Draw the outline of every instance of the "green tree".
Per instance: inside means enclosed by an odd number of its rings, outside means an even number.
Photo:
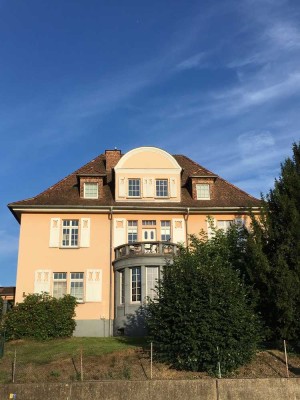
[[[42,340],[61,337],[68,337],[72,335],[76,325],[74,318],[75,314],[76,299],[74,297],[67,295],[59,299],[54,298],[45,293],[41,294],[29,294],[22,303],[19,303],[10,310],[4,317],[4,327],[7,339],[33,338]]]
[[[270,190],[266,196],[262,196],[262,204],[261,215],[259,220],[253,218],[253,231],[249,238],[248,249],[251,261],[248,265],[246,280],[254,286],[258,294],[258,306],[265,324],[268,337],[272,339],[298,339],[300,334],[300,202],[300,144],[293,143],[293,157],[285,160],[281,167],[280,178],[275,180],[274,188]]]
[[[228,372],[249,361],[254,353],[259,339],[259,324],[249,300],[248,292],[241,279],[232,252],[241,253],[236,247],[244,248],[240,230],[234,226],[229,236],[222,231],[217,231],[212,239],[208,241],[206,235],[202,232],[199,238],[192,235],[189,248],[182,248],[179,256],[174,259],[174,263],[165,267],[163,277],[157,287],[158,300],[150,302],[146,321],[149,333],[149,339],[153,342],[157,358],[162,361],[170,364],[176,368],[196,371],[205,370],[216,374],[219,362],[223,373]],[[241,256],[236,263],[241,263]]]

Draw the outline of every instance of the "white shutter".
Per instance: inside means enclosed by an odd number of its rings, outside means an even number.
[[[184,219],[172,219],[172,242],[177,243],[181,243],[186,241],[185,232],[185,226]]]
[[[102,301],[102,270],[100,269],[88,269],[86,275],[86,294],[85,298],[86,302],[98,302]]]
[[[153,198],[154,196],[154,178],[143,178],[143,197],[149,197]]]
[[[90,218],[81,218],[81,226],[80,243],[80,247],[90,247]]]
[[[207,233],[208,239],[210,239],[214,236],[214,232],[216,227],[216,219],[210,216],[208,216],[206,220],[207,224]]]
[[[119,188],[118,193],[119,191],[119,197],[126,197],[126,179],[123,177],[119,177]]]
[[[49,247],[59,247],[60,245],[59,238],[60,240],[60,218],[51,218],[50,223],[50,230]]]
[[[46,292],[50,294],[50,282],[51,276],[50,278],[51,272],[51,270],[37,270],[35,271],[34,288],[34,293],[39,293]]]
[[[176,178],[171,178],[170,181],[170,197],[173,197],[171,198],[177,197],[177,182]]]
[[[114,247],[116,247],[127,242],[126,237],[126,220],[123,218],[115,218],[114,221],[114,227],[113,238],[114,238],[113,242]]]

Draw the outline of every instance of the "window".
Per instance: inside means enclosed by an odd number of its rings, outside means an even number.
[[[210,189],[209,184],[196,184],[196,188],[197,198],[198,200],[203,199],[210,199]]]
[[[140,179],[128,179],[128,196],[131,197],[140,197],[141,195],[141,190]]]
[[[156,221],[154,220],[143,220],[142,223],[143,226],[156,226]]]
[[[62,239],[62,246],[65,247],[77,247],[78,245],[78,229],[79,221],[77,220],[63,220],[63,229],[62,234],[63,232]]]
[[[150,267],[146,267],[147,275],[147,297],[148,297],[153,300],[156,296],[155,287],[157,284],[157,283],[159,276],[159,267],[152,267],[148,266]]]
[[[71,273],[70,288],[70,295],[74,297],[75,297],[78,302],[83,302],[84,298],[84,292],[83,288],[84,282],[84,273],[82,272],[78,272],[74,273]]]
[[[226,232],[230,227],[233,222],[232,220],[218,220],[217,223],[217,229],[221,229],[225,231]]]
[[[137,221],[133,220],[128,220],[128,243],[136,242],[137,240]]]
[[[120,304],[124,304],[125,302],[125,271],[123,270],[119,272],[120,280]]]
[[[86,182],[88,183],[84,183],[84,198],[91,199],[98,199],[98,183],[96,182]]]
[[[141,267],[136,267],[131,269],[131,292],[132,290],[131,300],[132,302],[136,302],[141,301]]]
[[[64,272],[55,272],[57,273],[53,273],[53,297],[58,298],[56,299],[62,298],[66,293],[67,295],[67,274]]]
[[[156,182],[156,197],[168,197],[168,180],[166,179],[157,179]]]
[[[170,221],[161,221],[161,240],[164,241],[170,241],[171,237],[171,225]]]

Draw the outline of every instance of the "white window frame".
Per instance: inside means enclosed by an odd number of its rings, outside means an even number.
[[[87,199],[98,199],[99,194],[98,193],[98,186],[99,186],[97,182],[85,182],[84,185],[84,198]],[[95,189],[96,187],[96,191]]]
[[[78,248],[79,246],[79,220],[77,219],[64,219],[62,222],[62,230],[61,247],[66,248]],[[76,235],[76,240],[73,245],[72,243],[72,235]],[[68,222],[71,224],[67,225],[63,225]]]
[[[68,293],[67,282],[67,273],[65,272],[53,272],[53,277],[52,296],[55,298],[59,299],[61,298]],[[57,294],[55,292],[55,285],[59,283],[64,283],[64,290],[61,290],[61,288],[59,288],[59,292],[62,292]]]
[[[169,196],[169,188],[168,179],[156,179],[155,182],[155,189],[156,197],[161,198],[168,198]]]
[[[136,220],[128,220],[127,223],[127,243],[133,243],[137,241],[138,239],[138,221]],[[129,235],[134,235],[136,236],[136,240],[132,240],[132,237],[129,241]]]
[[[139,178],[128,178],[128,197],[131,198],[140,198],[141,196],[141,179]]]
[[[162,220],[161,223],[161,240],[164,241],[170,241],[171,239],[171,221],[169,220]],[[169,238],[168,239],[164,238],[163,240],[163,236],[169,236]]]
[[[71,272],[70,275],[70,295],[76,298],[77,303],[83,303],[84,301],[84,294],[85,296],[84,289],[84,272]],[[76,284],[77,283],[81,283],[82,285],[82,296],[80,297],[76,294],[76,290],[75,291],[75,295],[72,287],[72,283]],[[76,289],[76,285],[75,288]]]
[[[159,279],[159,266],[147,266],[146,269],[146,299],[151,298],[149,299],[154,300],[158,297],[157,296],[155,292],[155,286],[156,286]]]
[[[218,230],[221,229],[225,232],[227,232],[232,224],[234,223],[234,220],[217,220],[217,224],[216,227]]]
[[[139,265],[138,267],[134,267],[130,268],[130,293],[131,303],[141,303],[142,295],[142,285],[141,268]],[[134,281],[133,279],[136,275],[137,279],[139,276],[139,281],[138,279],[136,280],[137,284],[135,285],[136,287],[134,288]],[[136,292],[134,293],[133,294],[133,289]],[[139,272],[138,274],[134,272]],[[139,282],[139,286],[138,284]]]
[[[156,220],[142,220],[142,225],[145,226],[156,226]]]
[[[198,183],[200,184],[196,184],[196,190],[197,200],[210,200],[210,185],[206,183]]]
[[[125,304],[125,271],[124,269],[120,271],[119,272],[119,282],[120,288],[119,286],[120,293],[119,291],[120,296],[120,300],[119,298],[120,304]]]

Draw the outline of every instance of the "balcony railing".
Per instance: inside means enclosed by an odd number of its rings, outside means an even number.
[[[179,250],[177,245],[173,243],[168,242],[154,241],[149,242],[140,242],[128,243],[124,245],[118,246],[115,250],[115,260],[125,257],[137,256],[144,255],[151,255],[168,256],[176,255]]]

